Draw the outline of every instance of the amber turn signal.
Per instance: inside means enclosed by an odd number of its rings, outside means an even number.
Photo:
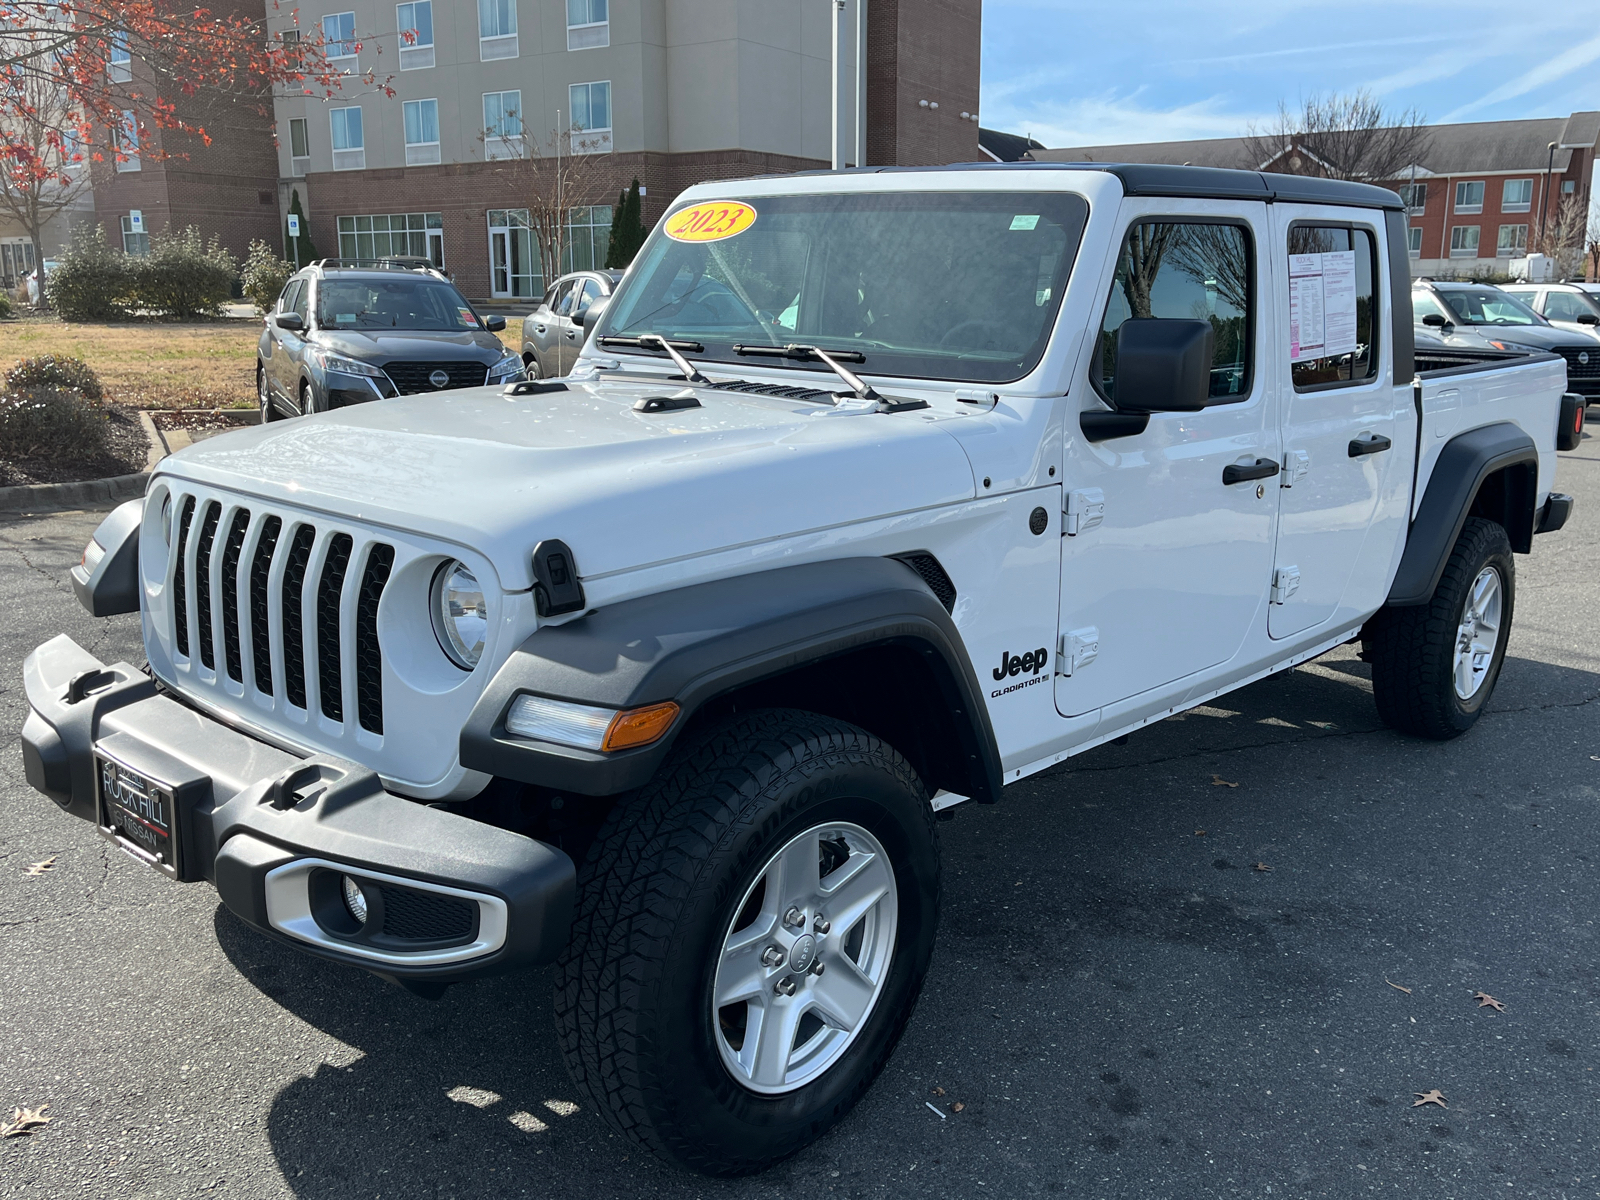
[[[676,702],[666,702],[618,712],[611,722],[602,744],[602,750],[609,752],[639,747],[653,743],[666,733],[681,709]]]

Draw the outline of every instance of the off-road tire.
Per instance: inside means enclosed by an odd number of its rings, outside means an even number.
[[[1424,605],[1384,608],[1363,629],[1363,656],[1371,667],[1374,696],[1381,720],[1393,729],[1434,740],[1450,740],[1466,732],[1477,720],[1493,692],[1504,658],[1514,612],[1515,568],[1509,537],[1501,524],[1482,518],[1467,518],[1430,601]],[[1498,640],[1485,677],[1471,699],[1461,700],[1452,682],[1457,632],[1473,581],[1490,565],[1499,571],[1503,600]]]
[[[910,765],[889,744],[850,724],[804,712],[769,709],[732,718],[678,748],[652,782],[612,812],[579,871],[577,908],[571,940],[556,972],[555,1011],[559,1039],[571,1075],[609,1125],[642,1146],[691,1170],[714,1175],[742,1175],[767,1168],[813,1141],[852,1109],[885,1065],[910,1017],[930,962],[939,906],[939,849],[928,793]],[[828,820],[865,827],[882,843],[893,866],[899,909],[894,955],[877,1002],[848,1049],[818,1078],[782,1095],[763,1095],[740,1086],[724,1066],[716,1046],[710,1001],[714,970],[734,910],[770,856],[800,832]]]

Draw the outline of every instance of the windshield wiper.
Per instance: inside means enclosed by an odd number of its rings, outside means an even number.
[[[705,348],[702,343],[689,340],[669,340],[658,334],[646,333],[634,337],[606,335],[596,339],[601,345],[614,346],[630,346],[648,350],[659,349],[668,354],[683,373],[687,382],[708,385],[713,382],[678,351],[686,350],[696,354],[703,353]]]
[[[732,347],[733,352],[742,356],[777,357],[806,361],[820,361],[830,367],[861,400],[879,401],[883,399],[872,387],[842,365],[841,360],[863,364],[866,360],[864,353],[849,351],[828,352],[814,345],[794,344],[783,346],[750,346],[737,344]]]

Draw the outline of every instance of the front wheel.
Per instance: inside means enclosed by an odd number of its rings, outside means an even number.
[[[1514,563],[1508,535],[1499,523],[1480,518],[1467,518],[1431,600],[1425,605],[1382,609],[1363,630],[1363,655],[1371,665],[1374,695],[1381,719],[1392,728],[1435,740],[1449,740],[1467,731],[1477,720],[1492,693],[1502,666],[1513,615],[1515,592]]]
[[[652,783],[612,813],[580,874],[578,916],[559,974],[555,1008],[562,1047],[572,1076],[617,1131],[690,1169],[724,1176],[758,1171],[802,1149],[848,1112],[882,1069],[909,1019],[931,959],[939,902],[939,853],[931,809],[923,785],[905,759],[877,737],[842,722],[793,711],[768,711],[732,719],[679,751]]]
[[[264,366],[258,361],[257,373],[258,395],[258,403],[260,411],[260,421],[264,424],[270,422],[281,420],[283,415],[278,412],[272,397]]]

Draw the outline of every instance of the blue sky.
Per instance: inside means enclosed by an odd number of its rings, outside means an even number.
[[[1417,106],[1431,123],[1556,116],[1600,107],[1600,23],[1593,0],[1515,5],[1484,0],[1275,0],[1121,0],[984,0],[981,123],[1061,147],[1238,135],[1273,120],[1280,99],[1295,107],[1307,94],[1367,88],[1394,109]]]

